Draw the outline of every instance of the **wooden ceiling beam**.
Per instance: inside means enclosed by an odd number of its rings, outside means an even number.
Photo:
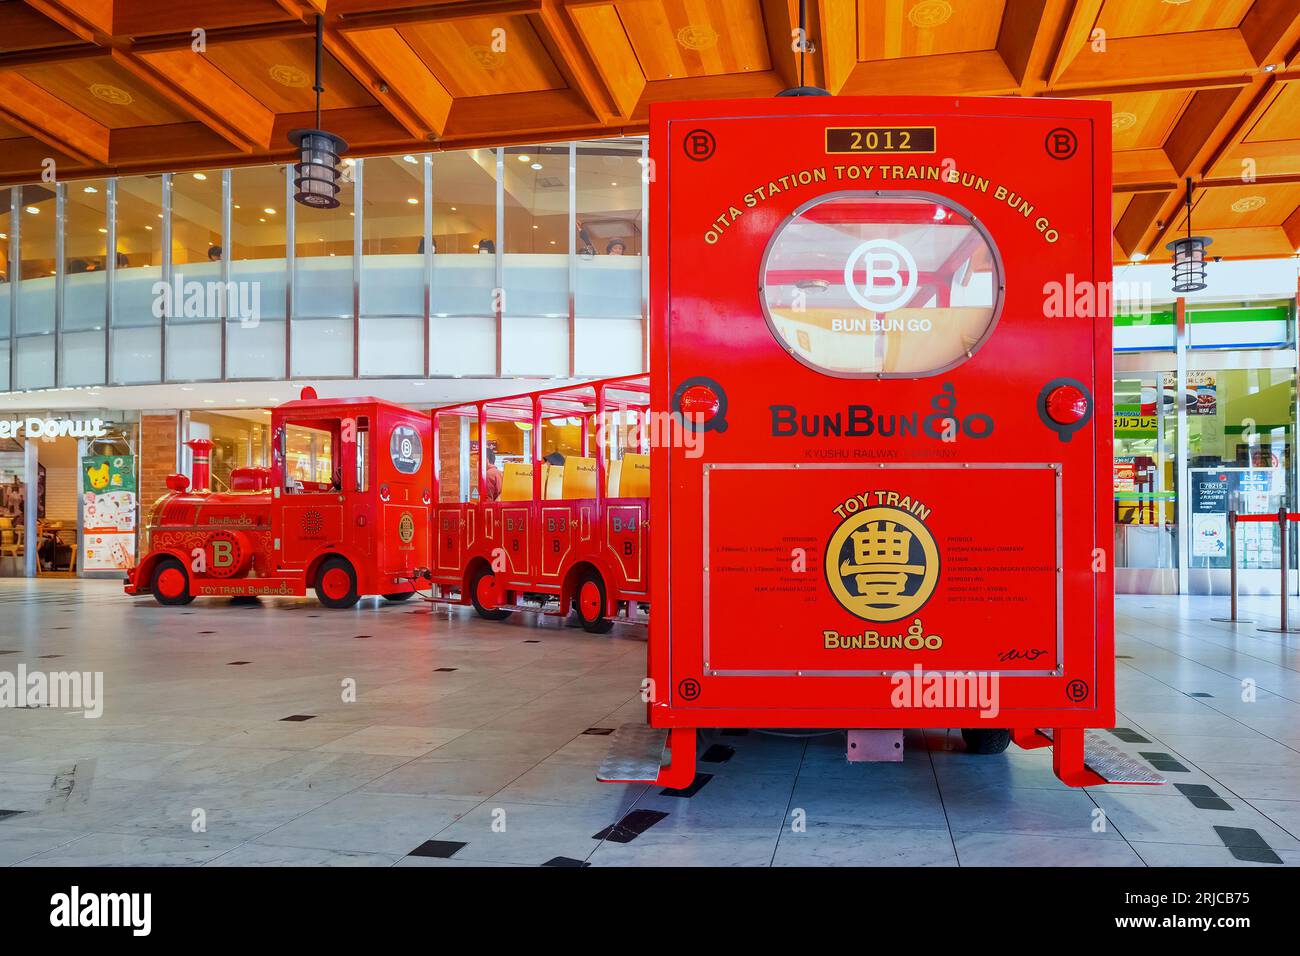
[[[578,36],[599,74],[614,106],[614,115],[624,121],[635,109],[647,82],[644,71],[628,37],[612,0],[603,0],[599,3],[570,3],[565,8],[565,13],[572,21]]]
[[[169,51],[138,54],[115,50],[110,53],[113,60],[181,110],[189,114],[241,151],[254,152],[269,147],[275,115],[201,54],[190,51]]]
[[[1047,88],[1053,63],[1064,39],[1068,24],[1064,15],[1072,0],[1007,0],[997,41],[997,49],[1019,86],[1019,95],[1030,96],[1038,95]]]
[[[858,9],[855,0],[816,0],[816,30],[809,29],[817,48],[816,55],[820,85],[833,95],[839,95],[857,63]]]
[[[458,20],[503,16],[536,14],[541,12],[544,0],[452,0],[448,2],[400,8],[391,8],[337,15],[336,23],[347,29],[406,26],[415,24],[442,23]]]
[[[1055,87],[1063,74],[1079,56],[1083,55],[1085,50],[1091,52],[1092,32],[1104,4],[1104,0],[1075,0],[1060,41],[1057,46],[1050,60],[1050,69],[1048,73],[1048,86]]]
[[[580,95],[595,119],[605,122],[616,116],[624,116],[619,101],[602,78],[594,63],[589,49],[581,37],[568,13],[557,0],[542,0],[540,9],[529,17],[544,47],[570,88]]]
[[[798,0],[760,0],[760,7],[772,70],[779,76],[787,89],[801,86],[799,62],[799,54],[795,48],[798,25]],[[804,82],[808,85],[820,85],[815,74],[817,67],[811,55],[804,54]],[[810,40],[814,37],[813,26],[808,24],[808,36]],[[815,13],[815,6],[808,13]]]
[[[343,40],[350,45],[359,59],[367,68],[365,77],[353,74],[361,83],[369,80],[378,88],[387,86],[395,105],[399,99],[414,120],[413,124],[402,122],[403,126],[421,139],[441,137],[445,132],[453,97],[395,28],[376,28],[361,30],[339,31]],[[384,95],[383,89],[376,89],[378,96]]]
[[[74,160],[84,164],[103,164],[109,160],[109,130],[18,73],[0,73],[0,118]]]

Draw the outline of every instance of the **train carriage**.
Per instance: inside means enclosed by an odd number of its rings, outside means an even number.
[[[1159,781],[1159,777],[1086,731],[1114,724],[1110,468],[1109,113],[1106,103],[1015,99],[821,97],[651,105],[651,394],[655,408],[701,413],[702,454],[667,442],[652,449],[652,507],[660,524],[651,546],[651,585],[659,597],[649,630],[647,724],[620,729],[599,778],[684,787],[694,778],[697,728],[849,728],[849,747],[867,751],[900,728],[962,728],[970,750],[1052,746],[1055,771],[1068,785]],[[1078,308],[1048,308],[1061,287],[1100,293]]]
[[[635,622],[649,604],[649,480],[648,376],[633,376],[435,409],[433,414],[436,503],[434,508],[431,578],[441,598],[472,605],[481,617],[500,620],[516,610],[539,610],[561,617],[574,610],[587,631],[607,633],[616,617]]]

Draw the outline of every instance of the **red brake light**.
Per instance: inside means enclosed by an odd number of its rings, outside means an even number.
[[[1052,390],[1046,399],[1046,413],[1055,422],[1062,425],[1071,425],[1080,421],[1088,414],[1088,398],[1080,389],[1072,385],[1061,385]]]
[[[698,418],[706,422],[715,416],[719,411],[721,404],[718,396],[710,387],[703,385],[694,385],[687,389],[682,395],[680,402],[680,407],[683,414],[692,418]]]

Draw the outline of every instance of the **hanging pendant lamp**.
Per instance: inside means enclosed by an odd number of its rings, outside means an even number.
[[[296,191],[293,198],[298,203],[317,208],[334,208],[340,205],[338,198],[340,174],[339,163],[341,155],[347,148],[347,143],[341,138],[321,128],[321,110],[320,99],[323,88],[321,77],[323,34],[323,18],[319,13],[316,17],[315,52],[315,106],[316,128],[291,130],[288,135],[289,139],[299,151],[300,159],[294,166]]]
[[[1189,176],[1186,180],[1186,219],[1187,235],[1165,245],[1173,253],[1174,292],[1180,294],[1206,289],[1206,249],[1213,241],[1210,237],[1192,235],[1191,219],[1192,209],[1192,180]]]

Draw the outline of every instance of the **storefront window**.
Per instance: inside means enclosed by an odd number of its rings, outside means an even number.
[[[764,258],[761,299],[772,332],[795,359],[822,373],[844,377],[914,377],[937,374],[962,363],[977,351],[993,330],[1000,303],[1001,269],[989,238],[970,219],[938,198],[904,194],[843,193],[815,202],[795,214],[778,229]]]
[[[432,155],[433,194],[432,240],[430,368],[436,374],[495,374],[496,370],[496,226],[496,150],[475,149]]]
[[[1283,507],[1294,510],[1296,372],[1293,368],[1200,370],[1189,372],[1187,385],[1191,539],[1190,562],[1193,568],[1227,569],[1229,565],[1227,513],[1273,514]],[[1279,568],[1279,530],[1272,522],[1239,524],[1237,566],[1242,571]]]
[[[608,140],[576,145],[576,242],[575,315],[583,317],[640,319],[642,303],[642,258],[644,254],[641,221],[643,166],[642,147],[640,140]]]
[[[171,183],[171,237],[172,287],[182,289],[182,296],[173,296],[168,321],[168,379],[193,380],[221,377],[220,332],[222,318],[229,306],[240,307],[238,295],[231,302],[222,285],[224,238],[222,232],[222,172],[217,170],[174,174]]]
[[[1174,571],[1177,565],[1177,398],[1172,372],[1146,372],[1138,373],[1116,373],[1114,383],[1114,436],[1113,491],[1115,506],[1115,560],[1118,590],[1157,593],[1176,591]]]
[[[52,334],[55,328],[57,204],[54,188],[41,185],[26,185],[21,189],[21,283],[19,287],[15,350],[16,371],[15,384],[19,389],[52,387],[55,383],[54,342]]]

